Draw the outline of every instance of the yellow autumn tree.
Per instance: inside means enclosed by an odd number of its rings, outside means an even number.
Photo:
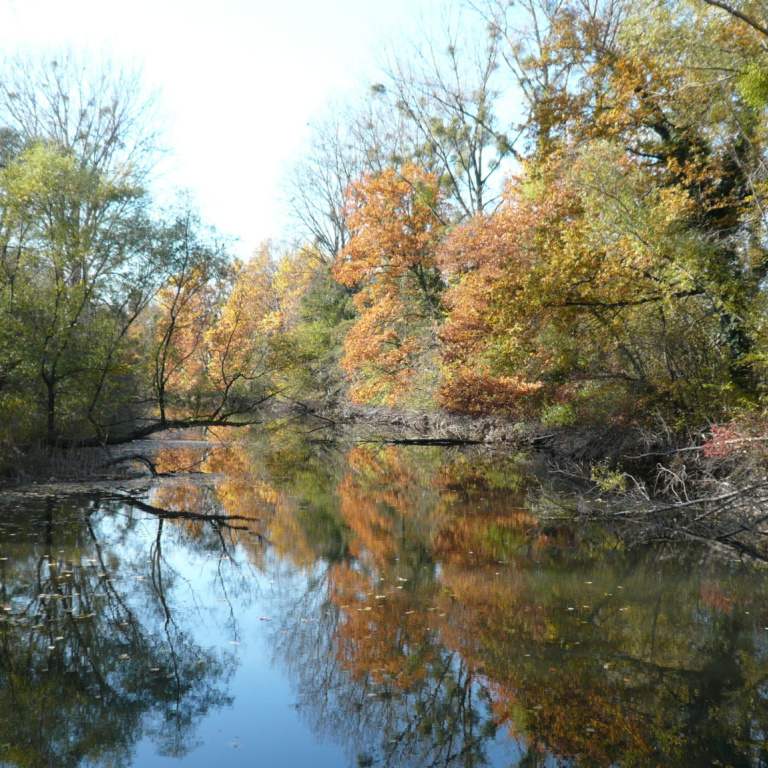
[[[451,314],[442,328],[444,375],[438,399],[447,409],[477,413],[503,413],[516,417],[545,416],[554,421],[627,415],[654,402],[694,409],[702,392],[726,378],[727,352],[718,346],[718,296],[701,269],[709,247],[688,224],[692,206],[691,196],[682,184],[658,187],[653,176],[634,162],[622,148],[608,141],[594,141],[577,151],[555,154],[508,185],[501,208],[488,217],[479,217],[454,230],[441,249],[441,262],[453,285],[445,298]]]

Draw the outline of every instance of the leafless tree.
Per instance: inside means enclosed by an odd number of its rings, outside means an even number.
[[[493,28],[481,27],[459,11],[455,16],[448,12],[442,25],[430,31],[426,39],[422,37],[399,49],[389,51],[384,65],[385,81],[380,87],[393,107],[410,126],[413,144],[410,154],[439,176],[461,219],[481,213],[496,201],[505,159],[516,154],[508,120],[503,120],[497,113],[502,102],[499,73],[500,37]]]
[[[375,87],[358,104],[342,103],[334,104],[325,115],[311,125],[311,133],[306,152],[295,164],[288,174],[285,191],[292,216],[297,225],[300,238],[314,247],[321,257],[330,262],[343,249],[349,238],[344,211],[344,194],[350,183],[364,174],[378,172],[388,165],[399,164],[406,151],[405,127],[400,116],[392,114],[387,104],[382,102]]]
[[[14,131],[26,142],[40,141],[51,142],[74,153],[84,165],[107,175],[130,173],[134,181],[143,183],[158,157],[160,135],[163,129],[157,94],[144,88],[139,68],[118,65],[106,57],[97,58],[68,50],[52,51],[43,54],[20,53],[5,60],[0,81],[0,125]]]

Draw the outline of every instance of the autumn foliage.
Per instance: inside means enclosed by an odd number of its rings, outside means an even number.
[[[524,97],[526,145],[493,206],[462,207],[448,157],[437,154],[446,129],[433,120],[433,143],[413,154],[422,164],[403,158],[351,178],[340,213],[348,238],[333,260],[332,277],[351,293],[356,316],[345,332],[340,358],[350,398],[358,403],[430,406],[472,415],[496,414],[563,425],[610,421],[628,423],[651,411],[674,418],[713,419],[761,398],[765,341],[761,312],[766,259],[761,243],[764,172],[761,154],[768,138],[755,112],[755,87],[747,62],[762,54],[756,31],[733,17],[682,2],[634,9],[620,3],[578,6],[531,3],[526,10],[537,36],[516,36],[501,5],[489,4],[485,19],[500,36],[517,46],[505,60]],[[743,73],[725,83],[708,74],[707,66]],[[416,120],[426,102],[401,110]],[[453,161],[463,169],[460,151]],[[644,42],[650,33],[654,52]],[[706,51],[695,41],[708,40]]]
[[[351,239],[334,264],[334,277],[344,285],[358,290],[353,301],[360,315],[345,339],[342,366],[352,380],[351,399],[361,402],[382,401],[392,404],[402,395],[418,386],[422,367],[429,364],[426,360],[434,350],[434,329],[442,314],[440,295],[442,283],[435,255],[443,225],[445,205],[435,177],[409,164],[396,173],[393,169],[365,177],[347,191],[346,213]]]
[[[407,61],[396,61],[362,108],[328,126],[302,176],[292,181],[300,226],[283,247],[263,245],[247,263],[236,262],[190,210],[155,220],[140,185],[117,158],[122,138],[101,136],[109,162],[94,159],[82,137],[40,136],[14,118],[0,148],[0,340],[0,409],[5,443],[31,436],[62,444],[75,432],[91,443],[137,434],[134,425],[244,420],[270,398],[441,409],[475,416],[494,415],[557,426],[640,424],[649,416],[679,426],[728,423],[744,414],[763,413],[768,360],[766,211],[768,146],[765,26],[727,4],[679,0],[661,2],[487,3],[473,5],[480,37],[469,45],[460,34],[445,49],[430,41]]]

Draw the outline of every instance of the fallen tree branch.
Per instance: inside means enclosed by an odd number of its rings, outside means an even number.
[[[177,429],[187,429],[203,427],[242,427],[251,426],[262,423],[259,419],[249,419],[245,421],[232,421],[230,416],[219,418],[179,419],[161,420],[135,429],[121,435],[107,436],[99,438],[68,438],[58,437],[48,443],[53,446],[66,449],[79,448],[116,446],[143,439],[159,432]]]
[[[361,439],[355,442],[359,444],[373,443],[377,444],[400,445],[422,445],[445,446],[468,445],[481,445],[485,444],[483,440],[464,438],[391,438],[382,437],[373,439]]]

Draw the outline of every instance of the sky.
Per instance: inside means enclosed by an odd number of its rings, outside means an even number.
[[[164,142],[171,150],[160,167],[163,188],[190,189],[206,221],[222,232],[239,238],[236,253],[246,258],[261,241],[286,235],[285,209],[280,184],[308,137],[308,123],[332,100],[374,81],[377,53],[400,33],[405,33],[430,0],[134,0],[130,3],[102,0],[0,0],[0,53],[64,47],[88,51],[142,67],[146,84],[158,89],[168,124]]]

